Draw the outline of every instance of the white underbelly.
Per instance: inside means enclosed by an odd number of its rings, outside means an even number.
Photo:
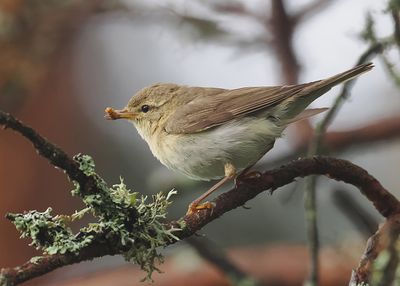
[[[199,180],[208,180],[222,178],[224,175],[224,164],[230,162],[239,171],[255,163],[272,147],[276,137],[281,135],[283,128],[277,126],[271,121],[264,118],[247,117],[227,123],[217,127],[199,133],[182,135],[168,134],[162,142],[153,142],[158,145],[158,150],[149,144],[155,156],[165,165],[169,168],[180,172],[191,178]]]

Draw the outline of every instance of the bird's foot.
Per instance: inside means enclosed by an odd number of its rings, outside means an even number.
[[[189,205],[188,210],[186,214],[187,215],[191,215],[199,211],[200,210],[206,209],[210,209],[212,211],[215,206],[215,203],[209,202],[208,201],[206,202],[201,204],[194,202],[193,202]]]

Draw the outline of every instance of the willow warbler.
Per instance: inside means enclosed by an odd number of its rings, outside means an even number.
[[[121,110],[106,108],[106,119],[128,119],[134,125],[141,136],[148,144],[153,155],[169,168],[180,172],[193,179],[202,180],[222,179],[205,193],[189,205],[188,214],[200,209],[212,207],[210,203],[200,204],[205,198],[225,183],[236,176],[242,171],[242,175],[273,147],[275,141],[282,133],[288,124],[317,114],[327,109],[305,109],[309,104],[335,86],[372,69],[373,64],[367,63],[326,79],[298,85],[259,87],[247,87],[229,90],[220,88],[182,86],[170,83],[156,84],[141,90],[132,97],[125,108]]]

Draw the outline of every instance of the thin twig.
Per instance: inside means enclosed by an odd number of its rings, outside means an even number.
[[[311,12],[327,6],[325,2],[333,1],[331,0],[321,1],[317,0],[304,8],[297,13],[291,15],[289,14],[285,5],[285,1],[281,0],[272,0],[271,5],[271,13],[270,18],[266,21],[266,25],[272,35],[272,46],[278,59],[278,62],[281,68],[281,77],[285,84],[298,84],[301,67],[293,45],[293,38],[301,18],[311,14]],[[303,120],[296,123],[299,136],[305,138],[310,137],[313,131],[310,122],[307,120]],[[318,2],[324,2],[323,4]]]
[[[385,266],[382,270],[382,276],[380,280],[377,284],[377,286],[397,285],[394,282],[396,278],[396,273],[399,262],[398,251],[397,253],[396,244],[399,234],[399,230],[393,229],[393,228],[388,231],[390,231],[389,236],[389,241],[386,250],[389,256],[389,258]]]
[[[390,47],[396,44],[399,49],[400,47],[400,22],[399,11],[400,7],[397,1],[390,1],[389,4],[389,11],[387,11],[391,14],[393,21],[394,29],[393,33],[390,37],[379,39],[376,34],[375,29],[375,21],[369,13],[367,19],[367,23],[363,36],[364,40],[370,42],[372,45],[377,44],[381,44],[385,48]],[[394,64],[392,64],[388,57],[384,53],[380,53],[379,57],[388,74],[393,80],[396,85],[400,87],[400,76],[394,68]]]
[[[293,44],[292,42],[295,26],[291,17],[287,12],[283,0],[272,0],[272,9],[271,7],[272,14],[266,23],[273,36],[273,46],[281,67],[281,75],[286,84],[294,84],[298,83],[298,79],[300,67],[297,57],[293,48]]]
[[[400,14],[398,9],[400,8],[399,5],[400,4],[395,4],[395,1],[391,1],[394,3],[389,4],[390,8],[390,14],[391,14],[394,26],[394,37],[397,45],[400,49]]]
[[[9,128],[14,130],[29,140],[34,146],[38,153],[49,161],[52,165],[65,171],[65,172],[71,180],[78,182],[86,194],[92,194],[96,193],[97,184],[93,178],[85,175],[79,168],[79,164],[71,158],[61,149],[48,141],[29,126],[23,124],[12,116],[11,115],[0,110],[0,126],[4,126],[4,128]]]
[[[374,262],[380,253],[394,245],[394,243],[397,239],[399,235],[400,231],[400,214],[394,214],[387,219],[380,227],[376,233],[368,239],[366,247],[358,266],[352,273],[350,281],[348,286],[365,285],[369,285],[366,283],[370,283],[371,276],[373,269]],[[389,280],[393,280],[394,271],[391,271],[390,275],[393,277],[386,277],[384,278],[386,282]],[[389,270],[393,270],[393,264],[397,264],[397,261],[389,262]],[[391,285],[389,284],[383,284],[386,285]]]
[[[317,218],[316,193],[316,176],[311,176],[306,180],[305,203],[305,211],[307,224],[307,234],[310,247],[310,253],[311,265],[309,283],[311,285],[318,285],[318,276],[319,268],[318,269],[319,244]],[[313,139],[310,143],[308,154],[309,157],[319,154],[325,132],[340,108],[348,96],[350,90],[356,80],[354,79],[345,83],[340,93],[337,97],[333,105],[329,110],[321,122],[316,126]],[[383,47],[381,43],[377,43],[368,48],[359,58],[356,64],[356,66],[366,62],[371,57],[381,52]]]
[[[374,233],[375,233],[379,223],[378,219],[374,216],[366,209],[346,190],[338,189],[333,190],[333,201],[335,205],[340,211],[343,214],[351,221],[354,228],[360,232],[364,237],[368,238]]]
[[[317,154],[321,145],[323,137],[328,127],[333,120],[342,105],[349,95],[350,90],[353,86],[357,78],[348,81],[344,84],[340,93],[337,97],[334,103],[327,113],[323,119],[317,126],[315,130],[315,135],[310,147],[309,151],[309,155]],[[378,54],[382,53],[384,46],[380,43],[376,43],[371,46],[360,56],[355,65],[357,66],[366,62],[372,57]]]
[[[197,252],[204,259],[212,264],[223,273],[231,281],[232,285],[238,285],[258,286],[262,285],[254,278],[249,276],[244,272],[240,269],[229,259],[221,248],[216,246],[212,241],[205,237],[194,237],[192,236],[186,240]]]
[[[297,25],[309,19],[314,15],[326,8],[336,0],[314,0],[314,1],[305,5],[301,10],[297,12],[292,16],[293,20],[293,22]]]
[[[315,176],[312,176],[306,179],[306,188],[304,200],[305,213],[307,238],[308,239],[310,258],[310,269],[308,281],[306,285],[310,286],[314,286],[318,285],[319,279],[319,241],[317,219],[316,190],[316,180]]]

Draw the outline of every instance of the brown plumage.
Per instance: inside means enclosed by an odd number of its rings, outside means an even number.
[[[230,90],[218,88],[211,88],[180,86],[175,84],[157,84],[143,89],[133,96],[125,108],[119,111],[111,108],[106,108],[107,118],[112,119],[126,118],[133,123],[140,134],[148,144],[153,154],[165,165],[171,169],[176,170],[194,179],[207,180],[224,177],[221,181],[199,198],[192,203],[189,210],[191,212],[204,207],[198,205],[202,200],[224,183],[235,176],[238,171],[245,170],[257,162],[265,153],[269,151],[288,124],[317,114],[327,109],[306,109],[310,103],[325,93],[334,86],[351,79],[371,69],[373,65],[369,63],[354,68],[326,79],[298,85],[263,87],[248,87]]]
[[[312,97],[304,100],[307,102],[311,102],[334,86],[340,83],[369,70],[374,66],[370,62],[347,71],[326,79],[298,85],[262,87],[246,87],[232,90],[220,89],[211,89],[209,93],[202,93],[195,97],[184,106],[176,110],[170,117],[166,125],[166,131],[170,133],[182,134],[183,133],[192,133],[202,131],[212,127],[220,125],[235,118],[242,117],[263,109],[269,108],[291,98],[298,98],[310,96]],[[191,87],[186,89],[183,93],[192,93]]]

